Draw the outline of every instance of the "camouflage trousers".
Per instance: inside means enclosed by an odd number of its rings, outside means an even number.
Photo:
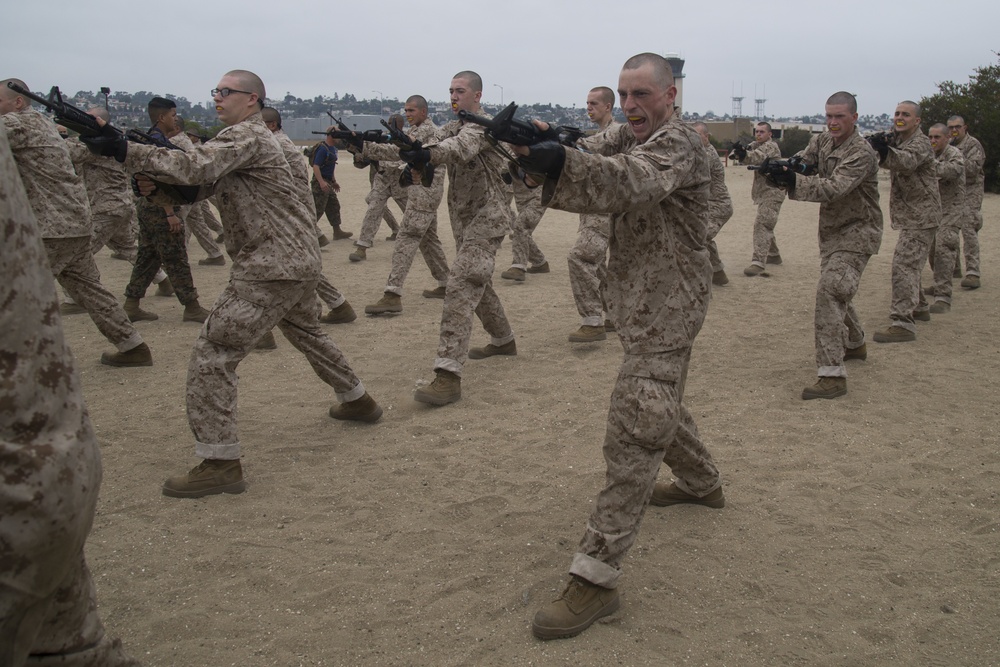
[[[865,343],[865,334],[853,301],[859,288],[862,275],[871,255],[842,251],[837,251],[821,258],[820,275],[816,296],[815,317],[815,340],[817,372],[819,377],[847,377],[844,361],[845,349],[856,349]]]
[[[48,437],[55,435],[63,442],[43,444],[47,454],[29,444],[0,442],[0,455],[8,479],[0,487],[0,662],[3,666],[42,665],[88,667],[114,667],[139,665],[123,652],[120,642],[107,637],[97,611],[94,585],[84,557],[84,543],[92,525],[101,477],[100,453],[88,418],[85,424],[66,434],[47,429]],[[81,445],[68,447],[65,438],[75,438]]]
[[[732,210],[730,206],[729,215],[724,218],[714,217],[710,217],[707,229],[706,243],[713,272],[724,271],[724,265],[718,251],[717,245],[714,239],[732,214]],[[773,254],[777,254],[777,246]]]
[[[391,268],[385,291],[402,296],[403,286],[417,251],[421,253],[433,277],[441,287],[447,285],[449,270],[447,258],[440,239],[437,234],[437,211],[417,211],[411,205],[404,211],[391,261]]]
[[[567,256],[570,284],[576,306],[583,326],[602,326],[604,322],[604,314],[607,310],[603,296],[603,292],[607,279],[606,263],[609,240],[608,222],[606,216],[592,216],[602,218],[603,224],[589,224],[582,215],[576,242]]]
[[[189,242],[192,235],[196,238],[198,243],[206,253],[208,258],[214,258],[222,256],[223,252],[215,240],[216,235],[222,231],[222,226],[211,210],[207,201],[202,200],[190,206],[184,219],[185,242]]]
[[[311,190],[315,206],[317,221],[325,214],[334,231],[341,229],[341,209],[339,200],[337,194],[332,187],[326,192],[324,192],[314,177],[311,181]]]
[[[93,215],[94,230],[92,237],[92,250],[95,255],[106,245],[115,253],[122,255],[133,265],[137,256],[136,233],[137,224],[133,211],[118,215]]]
[[[188,421],[196,440],[196,455],[203,458],[232,460],[240,458],[241,448],[237,432],[237,366],[253,349],[262,336],[277,326],[289,342],[304,355],[319,378],[333,388],[337,399],[344,403],[360,398],[366,391],[337,345],[323,331],[318,323],[319,303],[315,295],[316,281],[257,281],[231,280],[216,302],[194,346],[188,369],[186,399]]]
[[[490,239],[478,239],[465,241],[460,244],[449,275],[443,307],[439,345],[434,365],[434,369],[442,369],[461,375],[464,364],[467,360],[474,313],[479,318],[493,345],[500,346],[513,340],[514,336],[501,303],[492,286],[496,255],[502,242],[503,236]]]
[[[393,170],[386,174],[376,174],[372,180],[372,187],[365,200],[368,206],[362,222],[362,226],[356,246],[368,248],[372,247],[376,235],[384,218],[393,233],[397,233],[399,229],[394,217],[385,215],[388,211],[388,202],[390,198],[405,212],[407,200],[407,190],[391,179],[397,172]]]
[[[959,256],[961,228],[955,226],[942,224],[937,231],[930,250],[933,261],[935,300],[951,303],[952,299],[952,291],[953,273]]]
[[[138,255],[125,294],[127,298],[142,299],[161,266],[170,279],[176,295],[181,304],[186,305],[199,298],[194,286],[183,232],[174,233],[170,231],[163,209],[148,207],[139,209],[139,244]]]
[[[983,194],[978,192],[978,196],[967,198],[967,210],[961,233],[967,275],[981,276],[980,269],[980,248],[978,236],[978,231],[982,228],[983,222],[981,208]]]
[[[331,310],[337,308],[347,300],[339,291],[322,273],[316,287],[316,294],[319,300],[327,305]]]
[[[511,267],[526,269],[530,266],[538,266],[546,262],[546,258],[533,238],[533,234],[545,212],[545,208],[537,198],[532,198],[527,202],[517,202],[517,215],[512,226],[511,234],[512,250],[513,257]]]
[[[928,259],[931,244],[935,236],[936,228],[918,230],[902,229],[899,233],[893,256],[891,276],[891,304],[890,321],[892,325],[916,332],[913,315],[914,311],[926,311],[928,307],[921,286],[921,271]]]
[[[92,251],[92,238],[81,237],[64,239],[43,239],[53,276],[73,301],[86,309],[100,333],[120,351],[130,350],[142,343],[142,338],[128,318],[119,300],[103,286]]]
[[[768,257],[773,257],[780,254],[775,238],[774,233],[783,199],[763,201],[759,204],[753,230],[753,250],[752,263],[764,267]]]
[[[686,360],[680,381],[674,382],[627,375],[620,371],[612,394],[603,449],[607,467],[605,488],[599,494],[584,535],[573,558],[570,572],[598,585],[615,588],[622,571],[622,563],[636,539],[662,461],[670,468],[680,489],[697,496],[704,496],[721,486],[720,475],[710,453],[700,438],[696,424],[682,402],[687,366]]]

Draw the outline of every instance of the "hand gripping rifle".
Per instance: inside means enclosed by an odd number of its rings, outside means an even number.
[[[42,98],[14,83],[8,81],[7,86],[16,93],[24,96],[43,106],[52,113],[55,121],[76,132],[82,137],[98,137],[119,138],[124,137],[135,141],[137,140],[108,123],[101,125],[96,118],[64,101],[58,86],[52,86],[48,98]],[[170,195],[178,197],[186,202],[194,203],[200,186],[189,186],[166,184],[158,181],[154,181],[159,189]],[[133,131],[146,137],[150,141],[139,141],[139,143],[151,143],[158,145],[153,137],[137,131]],[[167,142],[169,148],[181,150]]]
[[[155,136],[134,128],[125,131],[125,135],[128,140],[136,143],[164,148],[171,150],[184,150],[180,147],[175,145],[166,139],[161,139]],[[198,191],[200,190],[200,186],[192,185],[180,185],[164,184],[157,181],[157,187],[169,193],[171,189],[182,199],[192,203],[197,200]],[[132,189],[137,190],[136,186]]]
[[[420,184],[425,187],[432,187],[435,168],[428,163],[407,163],[399,181],[401,186],[406,187],[414,182],[413,176],[414,172],[420,176]],[[422,142],[412,139],[404,132],[393,127],[383,119],[380,123],[387,129],[389,141],[403,151],[418,151],[423,149]]]
[[[461,109],[457,115],[463,121],[483,126],[487,137],[499,154],[519,167],[516,156],[499,146],[500,142],[518,146],[530,146],[546,141],[555,141],[569,148],[575,148],[578,140],[584,136],[584,132],[577,127],[551,125],[545,130],[539,129],[534,123],[516,119],[514,115],[518,107],[513,101],[491,119],[473,114]]]
[[[768,157],[759,165],[747,166],[747,170],[758,171],[774,184],[780,187],[795,187],[795,174],[801,174],[805,176],[815,175],[818,171],[816,165],[807,163],[800,156],[793,156],[786,159],[773,159]]]

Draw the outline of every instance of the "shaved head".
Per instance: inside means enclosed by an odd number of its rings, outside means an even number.
[[[847,105],[850,113],[857,113],[857,103],[856,98],[853,94],[843,91],[839,91],[830,96],[826,102],[826,105],[831,106]]]
[[[423,96],[419,95],[412,95],[406,99],[405,103],[408,105],[412,104],[419,109],[426,110],[428,109],[427,101]]]
[[[623,66],[622,70],[633,70],[638,69],[646,65],[651,65],[653,69],[655,82],[664,90],[674,85],[674,78],[671,65],[666,59],[657,54],[648,52],[635,55],[627,60]]]
[[[275,109],[271,107],[264,107],[261,112],[262,117],[265,123],[276,123],[278,128],[281,129],[281,117],[279,112]]]
[[[907,105],[911,107],[913,111],[913,115],[919,118],[921,115],[921,109],[918,103],[909,100],[905,100],[898,103],[897,107],[903,105]]]
[[[473,92],[482,92],[483,88],[482,78],[475,71],[466,70],[458,73],[453,76],[453,79],[462,79],[466,81]]]
[[[25,90],[31,90],[22,80],[15,78],[10,78],[0,81],[0,99],[12,99],[18,96],[18,94],[7,86],[7,83],[10,82],[20,87]]]
[[[258,103],[262,109],[265,104],[266,93],[263,81],[255,74],[246,70],[233,70],[226,73],[226,77],[232,77],[239,81],[239,84],[243,90],[257,94],[258,98]]]
[[[614,105],[616,98],[614,91],[610,88],[605,86],[599,86],[591,89],[591,93],[597,94],[603,103]]]

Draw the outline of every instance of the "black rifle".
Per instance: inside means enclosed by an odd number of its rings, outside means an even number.
[[[752,165],[747,167],[748,170],[756,171],[760,171],[762,175],[768,176],[780,174],[786,171],[807,176],[815,175],[817,172],[817,166],[806,162],[800,156],[793,156],[785,159],[775,159],[768,157],[759,165]]]
[[[880,162],[884,160],[887,156],[889,147],[895,146],[896,134],[892,131],[882,131],[867,135],[864,137],[871,147],[879,154]]]
[[[729,157],[741,161],[746,157],[748,150],[748,144],[745,144],[739,140],[736,140],[730,147]]]
[[[161,139],[155,136],[134,128],[126,130],[125,135],[128,140],[140,144],[165,148],[171,150],[180,150],[183,152],[182,148],[172,143],[167,139]],[[157,182],[158,188],[168,191],[172,189],[177,196],[186,201],[192,203],[197,200],[198,191],[200,190],[200,186],[194,185],[176,185]]]
[[[349,130],[313,131],[312,134],[329,136],[335,139],[343,140],[356,146],[359,141],[364,142],[383,144],[390,143],[391,139],[380,130],[369,130],[362,132],[356,132]]]
[[[124,137],[129,138],[122,131],[108,123],[101,125],[96,118],[64,101],[58,86],[53,86],[47,99],[36,95],[13,82],[8,81],[7,86],[16,93],[24,96],[40,104],[53,114],[55,120],[69,129],[76,132],[82,137],[97,137],[102,136],[114,139]],[[196,197],[199,186],[180,186],[154,181],[160,189],[164,190],[167,194],[178,197],[189,203],[196,201]],[[154,138],[147,136],[150,140]],[[177,149],[176,145],[171,147]]]
[[[404,188],[413,182],[412,172],[419,174],[421,185],[428,187],[432,186],[434,174],[434,167],[428,163],[418,164],[407,164],[400,178],[400,183]],[[419,141],[411,139],[404,131],[396,129],[382,118],[381,123],[387,130],[389,139],[393,144],[402,150],[410,151],[423,149],[423,144]]]
[[[486,136],[495,142],[504,142],[512,145],[529,146],[548,140],[556,141],[567,147],[575,147],[578,140],[584,136],[584,132],[577,127],[549,125],[548,129],[542,131],[534,123],[515,119],[514,115],[518,107],[513,101],[492,119],[476,115],[461,109],[457,115],[461,120],[483,126],[486,130]]]

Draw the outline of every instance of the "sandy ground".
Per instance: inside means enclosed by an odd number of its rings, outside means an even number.
[[[518,356],[469,362],[460,403],[438,409],[415,403],[410,394],[418,381],[431,379],[442,302],[419,296],[433,281],[419,258],[409,278],[402,315],[327,327],[386,414],[379,425],[340,424],[326,416],[333,394],[283,338],[274,352],[255,352],[240,365],[241,436],[248,492],[191,501],[161,497],[161,481],[196,464],[184,406],[184,378],[197,325],[182,322],[176,299],[150,297],[142,303],[161,317],[138,325],[155,354],[152,369],[119,370],[99,365],[99,354],[111,348],[85,315],[65,319],[104,456],[105,480],[88,552],[107,629],[148,665],[975,665],[1000,664],[1000,578],[996,390],[1000,369],[996,265],[1000,197],[986,196],[983,234],[984,287],[957,293],[953,313],[920,324],[917,343],[869,346],[868,362],[849,362],[849,395],[833,401],[801,401],[801,388],[814,382],[813,309],[818,267],[815,205],[786,201],[777,230],[784,265],[769,268],[770,277],[747,279],[753,214],[748,171],[732,166],[726,171],[737,212],[718,239],[733,282],[716,291],[704,329],[696,342],[686,400],[724,474],[727,508],[679,507],[649,510],[622,580],[623,610],[574,639],[543,643],[530,637],[529,622],[537,607],[556,596],[604,475],[602,445],[606,408],[622,350],[615,340],[573,347],[565,337],[578,326],[564,259],[578,229],[576,216],[551,210],[535,234],[554,270],[517,285],[498,278],[511,259],[509,243],[500,252],[495,283],[517,336]],[[366,263],[349,264],[346,240],[324,248],[325,272],[360,312],[381,295],[392,251],[384,226]],[[868,265],[857,302],[869,334],[888,324],[890,262],[896,234],[886,226],[882,252]],[[340,169],[345,228],[359,232],[367,176],[346,166]],[[228,278],[228,268],[194,266],[196,283],[208,306]],[[122,294],[130,267],[104,251],[97,257],[107,286]],[[449,257],[454,256],[444,205],[439,218]],[[192,263],[205,256],[192,241]],[[472,344],[486,344],[478,324]],[[888,222],[887,181],[881,198]]]

